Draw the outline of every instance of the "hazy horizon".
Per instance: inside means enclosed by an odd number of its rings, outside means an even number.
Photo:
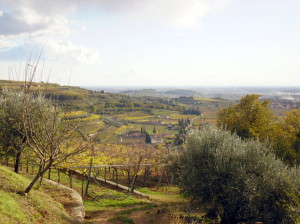
[[[148,0],[138,1],[102,0],[72,1],[62,0],[44,1],[0,0],[0,79],[8,79],[20,75],[29,58],[34,59],[42,50],[42,55],[36,81],[46,80],[49,76],[49,81],[63,85],[84,86],[100,85],[105,86],[208,86],[298,86],[300,82],[300,67],[298,61],[300,54],[300,1],[296,0],[282,1],[278,0],[252,1],[230,0]]]

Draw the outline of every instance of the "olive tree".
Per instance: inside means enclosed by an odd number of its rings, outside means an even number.
[[[195,202],[201,204],[205,203],[211,208],[209,213],[221,217],[221,223],[255,222],[260,221],[267,223],[297,223],[300,209],[299,190],[299,171],[296,169],[287,169],[281,160],[277,160],[272,151],[267,145],[253,140],[243,141],[236,135],[229,132],[212,127],[205,127],[199,131],[194,131],[189,134],[184,152],[179,156],[179,160],[175,160],[176,171],[179,178],[179,182],[183,192],[192,197]]]
[[[23,147],[24,147],[33,155],[32,159],[36,161],[39,167],[38,172],[26,189],[24,193],[29,193],[32,188],[39,178],[42,178],[44,174],[49,168],[54,167],[65,161],[70,157],[75,155],[83,151],[88,146],[88,142],[82,140],[82,138],[78,132],[79,127],[71,120],[64,119],[62,110],[50,100],[46,99],[43,95],[36,93],[35,94],[28,91],[15,92],[6,90],[7,91],[2,100],[7,102],[13,100],[10,98],[14,97],[13,101],[16,102],[16,105],[10,104],[10,108],[7,108],[8,120],[12,120],[14,125],[10,127],[8,122],[6,123],[6,128],[1,128],[5,131],[4,136],[8,136],[6,140],[10,144],[20,146],[21,142]],[[13,136],[17,136],[18,137],[14,140]],[[15,129],[18,131],[15,135]]]
[[[2,150],[2,155],[11,156],[15,156],[15,161],[14,170],[17,174],[19,171],[19,166],[22,153],[26,145],[26,136],[24,130],[22,119],[23,115],[23,92],[19,92],[4,90],[1,92],[0,103],[0,143]]]

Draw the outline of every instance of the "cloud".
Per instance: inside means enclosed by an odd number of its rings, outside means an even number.
[[[76,30],[82,30],[82,25],[79,24],[80,28],[72,25],[68,17],[70,13],[83,13],[85,8],[92,7],[102,12],[100,13],[119,14],[123,14],[135,21],[153,21],[173,26],[185,27],[192,26],[197,26],[201,19],[213,11],[221,8],[231,0],[125,0],[53,0],[49,1],[33,0],[0,0],[0,28],[0,55],[5,51],[9,51],[15,48],[22,49],[22,53],[27,46],[36,47],[40,49],[42,45],[46,44],[45,55],[53,60],[60,61],[71,61],[78,63],[96,63],[100,61],[99,53],[94,49],[89,48],[71,43],[69,39]],[[10,55],[14,55],[13,51]]]
[[[210,13],[214,11],[218,10],[222,8],[232,0],[141,0],[143,1],[135,0],[129,0],[125,1],[121,0],[109,0],[111,1],[103,0],[91,0],[90,2],[97,5],[108,12],[115,13],[126,13],[134,17],[139,20],[143,19],[148,20],[153,20],[158,22],[167,24],[173,26],[182,26],[180,27],[196,26],[200,22],[201,18],[205,17]]]
[[[195,26],[199,23],[202,18],[206,16],[213,11],[217,10],[222,7],[230,1],[227,0],[146,0],[142,1],[134,1],[139,2],[131,7],[126,6],[120,9],[130,13],[134,15],[139,19],[143,18],[147,20],[148,19],[156,21],[173,26],[184,27]],[[117,0],[112,1],[101,1],[104,2],[110,2],[105,4],[113,4],[112,2],[120,2]],[[117,7],[122,7],[122,4],[114,4],[116,8]],[[112,7],[108,7],[109,9]]]
[[[224,7],[227,4],[233,0],[125,0],[69,0],[54,0],[50,1],[30,0],[25,1],[23,0],[0,0],[0,6],[1,2],[14,7],[18,7],[18,5],[24,5],[24,7],[28,7],[42,15],[65,15],[76,10],[80,10],[86,6],[100,9],[102,12],[111,13],[123,13],[136,19],[141,20],[157,20],[155,21],[175,26],[194,26],[198,24],[201,19],[210,13]]]
[[[45,44],[45,48],[43,54],[48,60],[59,62],[79,64],[99,63],[100,59],[98,51],[94,49],[90,49],[81,45],[72,44],[68,39],[72,32],[69,20],[63,15],[58,14],[61,4],[57,1],[49,1],[54,3],[47,5],[39,3],[45,1],[35,1],[31,0],[25,1],[12,1],[0,0],[0,6],[3,5],[7,7],[7,11],[0,11],[0,59],[12,60],[14,58],[17,60],[26,59],[30,53],[40,51]],[[49,14],[44,13],[44,9],[49,9]],[[67,5],[67,1],[61,1],[66,3],[63,8]]]
[[[0,18],[0,35],[16,35],[22,33],[28,33],[36,31],[41,29],[45,29],[47,25],[47,24],[38,18],[37,14],[33,13],[32,12],[28,13],[29,9],[22,8],[17,11],[11,12],[12,13],[3,12],[1,13]]]
[[[4,36],[0,36],[0,50],[10,50],[10,49],[15,47],[18,46],[18,43],[14,42],[16,41],[10,40],[9,39],[2,37]]]
[[[51,39],[46,42],[46,55],[50,60],[54,60],[58,57],[60,62],[64,62],[78,64],[86,64],[99,63],[100,61],[100,57],[98,51],[94,49],[87,48],[81,45],[75,45],[73,44],[69,41],[61,41],[51,40]]]

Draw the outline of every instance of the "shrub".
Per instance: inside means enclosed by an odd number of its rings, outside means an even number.
[[[297,219],[299,215],[299,171],[296,169],[287,169],[281,160],[277,160],[269,147],[265,144],[252,140],[242,141],[237,135],[232,135],[228,132],[211,127],[206,127],[199,131],[194,131],[189,134],[185,150],[179,159],[179,163],[176,164],[180,184],[183,192],[192,197],[195,202],[201,204],[206,203],[210,207],[209,215],[213,214],[221,218],[221,223],[227,223],[252,222],[259,221],[267,223],[297,223]]]

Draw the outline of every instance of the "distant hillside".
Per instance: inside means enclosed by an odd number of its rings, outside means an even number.
[[[33,190],[30,194],[25,196],[21,196],[18,192],[22,192],[26,187],[29,184],[30,180],[23,176],[12,172],[6,168],[0,165],[0,223],[19,224],[19,223],[26,224],[53,223],[67,224],[74,223],[69,216],[65,210],[62,205],[54,201],[49,195],[38,190]]]
[[[82,110],[98,114],[113,114],[134,111],[145,111],[153,109],[160,109],[181,110],[182,108],[173,100],[149,96],[129,96],[124,94],[108,93],[101,91],[93,91],[78,87],[66,86],[61,86],[57,84],[47,83],[33,83],[30,88],[30,90],[44,93],[46,97],[55,100],[60,105],[69,110]],[[0,88],[21,89],[25,87],[24,82],[0,80]]]
[[[121,91],[120,93],[132,96],[144,96],[161,97],[165,97],[174,98],[183,96],[187,96],[198,97],[202,95],[200,92],[194,90],[182,89],[161,90],[152,89],[141,89],[137,90],[129,90]]]

